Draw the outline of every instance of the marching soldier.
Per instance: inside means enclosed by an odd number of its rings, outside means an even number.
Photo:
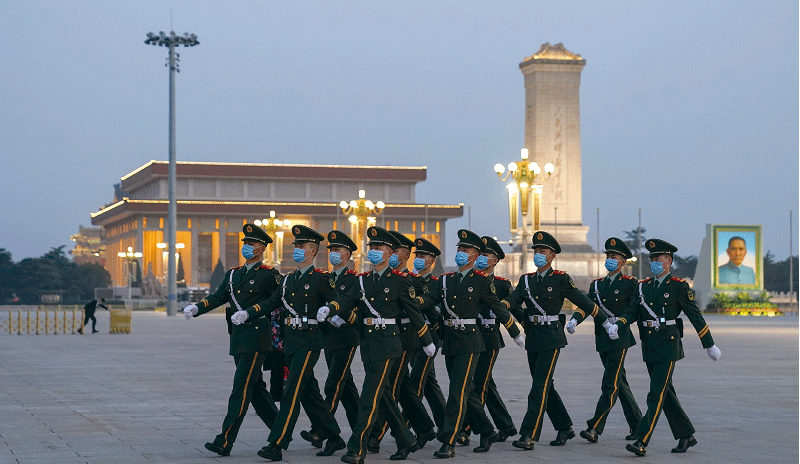
[[[412,357],[410,376],[410,387],[420,398],[425,397],[429,406],[436,426],[441,428],[444,420],[446,401],[435,375],[434,360],[436,356],[428,357],[420,347],[414,353]],[[431,274],[437,258],[442,253],[434,244],[423,238],[416,238],[415,245],[414,273],[411,274],[417,295],[423,295],[429,293],[435,289],[439,279]],[[428,325],[433,341],[437,348],[441,348],[441,340],[439,336],[441,329],[441,315],[436,308],[432,307],[422,311]],[[417,441],[420,448],[436,437],[436,433],[432,430],[426,433],[418,434]]]
[[[313,419],[321,440],[328,439],[324,449],[317,454],[326,457],[345,446],[340,436],[339,426],[321,395],[313,370],[319,358],[324,342],[315,314],[318,307],[336,298],[337,294],[328,273],[314,268],[313,263],[323,236],[311,228],[296,224],[292,229],[295,245],[293,258],[298,264],[298,269],[284,277],[279,288],[270,298],[239,311],[232,316],[232,323],[238,324],[267,315],[277,308],[282,308],[284,328],[284,349],[288,371],[288,376],[275,425],[268,438],[269,444],[256,453],[260,456],[274,462],[282,459],[282,449],[287,449],[299,414],[301,394],[306,412]]]
[[[503,442],[510,436],[516,435],[517,430],[509,413],[498,391],[492,375],[492,371],[500,350],[505,346],[495,313],[484,305],[478,316],[480,329],[486,349],[480,356],[477,364],[471,400],[480,403],[482,413],[484,404],[491,415],[497,430],[497,436],[496,441]],[[512,290],[512,284],[508,279],[494,275],[495,265],[506,256],[501,247],[493,237],[485,236],[482,239],[487,248],[476,260],[475,267],[489,276],[494,282],[498,298],[502,299],[508,296]],[[484,439],[473,452],[488,452],[491,445],[491,440]],[[511,320],[506,324],[506,328],[515,322]]]
[[[261,367],[267,354],[271,349],[271,327],[268,319],[253,319],[242,325],[231,325],[231,311],[226,311],[230,341],[230,351],[236,366],[232,391],[228,401],[228,411],[223,422],[222,431],[213,441],[205,444],[205,448],[222,456],[228,456],[235,441],[242,422],[250,404],[267,427],[272,428],[277,414],[277,410],[262,378]],[[187,320],[204,314],[223,304],[229,304],[231,309],[245,308],[272,295],[278,287],[281,277],[279,271],[261,264],[266,245],[273,241],[261,228],[252,224],[244,224],[243,229],[244,235],[241,253],[246,260],[245,265],[228,271],[223,282],[215,293],[197,303],[185,307],[183,311]]]
[[[348,451],[340,460],[350,464],[362,464],[365,458],[367,437],[375,422],[378,403],[384,409],[399,450],[389,458],[393,460],[403,460],[418,449],[415,437],[406,426],[396,402],[392,400],[388,392],[389,372],[402,353],[402,345],[398,323],[402,317],[408,317],[427,355],[431,356],[436,352],[431,337],[417,306],[414,288],[408,275],[389,269],[389,257],[398,245],[397,239],[385,229],[378,227],[370,227],[367,232],[370,240],[368,258],[374,267],[372,271],[359,274],[356,284],[344,295],[339,297],[328,306],[319,307],[317,320],[324,320],[331,314],[331,323],[335,325],[333,316],[338,316],[350,324],[357,324],[361,329],[361,358],[364,365],[365,376],[359,401],[357,422],[347,446]]]
[[[443,344],[443,352],[450,380],[450,384],[444,423],[439,430],[438,439],[444,444],[433,455],[438,458],[450,458],[455,456],[454,447],[457,434],[466,419],[475,432],[481,435],[481,445],[487,448],[498,438],[493,426],[483,412],[483,406],[478,402],[469,400],[473,387],[475,370],[479,356],[485,349],[483,338],[477,325],[477,319],[483,304],[494,312],[520,346],[525,344],[506,307],[497,298],[494,282],[485,274],[472,268],[481,252],[485,251],[485,244],[479,236],[471,231],[462,229],[458,231],[459,241],[457,245],[456,262],[460,271],[443,275],[434,291],[417,297],[423,309],[442,304],[445,328]]]
[[[668,242],[657,239],[649,239],[645,245],[650,254],[650,267],[654,277],[638,283],[636,298],[615,323],[606,328],[611,339],[616,339],[624,326],[638,320],[643,357],[650,376],[650,387],[647,397],[647,410],[633,434],[637,440],[633,443],[626,445],[626,449],[639,456],[644,455],[662,408],[678,445],[670,451],[674,453],[685,453],[689,447],[696,445],[697,441],[693,435],[695,429],[681,406],[671,381],[676,361],[684,357],[682,344],[683,324],[679,316],[682,311],[690,320],[710,358],[716,362],[721,356],[721,351],[715,345],[709,329],[696,303],[694,293],[686,282],[670,276],[670,267],[677,248]]]
[[[351,366],[354,355],[359,343],[358,333],[354,325],[348,324],[342,324],[338,327],[329,324],[325,338],[325,358],[328,369],[328,374],[324,385],[325,401],[332,414],[336,413],[340,400],[345,411],[346,416],[352,430],[356,423],[359,394],[351,372]],[[346,294],[356,281],[356,273],[347,267],[352,253],[358,249],[356,244],[343,232],[335,230],[328,233],[327,238],[329,251],[328,256],[330,263],[334,266],[330,276],[338,296]],[[301,437],[309,441],[317,448],[322,448],[322,442],[312,424],[312,431],[301,431]],[[338,316],[334,316],[339,321],[343,322]]]
[[[603,432],[607,418],[618,397],[622,406],[625,418],[631,431],[625,440],[635,440],[633,433],[642,415],[627,381],[624,363],[628,348],[636,344],[628,325],[620,331],[618,340],[611,340],[603,326],[595,318],[595,344],[604,368],[600,397],[593,417],[587,421],[588,428],[580,432],[580,436],[592,443],[596,443]],[[620,238],[612,237],[605,241],[605,247],[607,276],[593,281],[589,288],[588,295],[606,315],[609,323],[614,323],[621,314],[636,299],[638,279],[622,274],[623,268],[632,255],[630,250]],[[572,321],[566,326],[569,332],[574,333],[574,325]]]
[[[411,427],[418,434],[417,442],[423,446],[428,441],[435,437],[434,423],[429,416],[420,396],[412,387],[409,375],[409,364],[417,351],[423,349],[419,344],[419,338],[409,318],[403,317],[401,321],[400,328],[403,351],[399,361],[395,363],[389,374],[390,383],[389,394],[400,406],[404,416]],[[407,262],[415,242],[398,231],[389,231],[396,239],[399,245],[395,247],[390,258],[389,266],[393,269],[407,275]],[[367,443],[367,450],[372,453],[378,453],[381,441],[386,432],[388,424],[384,417],[384,410],[379,410],[375,426]],[[422,355],[432,360],[423,351]]]
[[[575,435],[572,421],[559,395],[553,385],[553,374],[560,351],[567,343],[564,328],[565,317],[560,313],[565,297],[578,307],[572,317],[578,324],[589,314],[603,322],[606,318],[588,297],[577,289],[570,276],[564,272],[552,269],[551,262],[562,249],[555,238],[547,232],[537,231],[533,237],[534,262],[538,272],[521,275],[518,285],[503,302],[510,308],[517,308],[513,314],[524,323],[526,336],[525,346],[533,382],[528,398],[527,410],[520,428],[520,438],[511,444],[515,447],[532,451],[540,435],[545,411],[551,420],[557,432],[557,438],[550,442],[550,446],[562,446]],[[519,307],[524,301],[525,309]]]

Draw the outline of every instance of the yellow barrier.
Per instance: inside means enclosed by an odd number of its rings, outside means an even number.
[[[110,309],[110,334],[127,333],[128,335],[131,331],[131,317],[132,311],[129,309]]]
[[[5,333],[12,334],[73,334],[78,333],[83,324],[84,316],[84,311],[77,306],[65,307],[58,305],[55,310],[40,307],[36,309],[14,311],[8,309],[8,317],[4,320],[0,319],[0,330]]]

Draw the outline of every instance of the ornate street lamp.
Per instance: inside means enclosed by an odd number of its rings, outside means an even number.
[[[547,181],[555,170],[554,165],[548,162],[544,166],[544,173],[538,163],[528,160],[529,154],[527,148],[522,148],[521,153],[521,160],[509,163],[507,173],[506,167],[499,163],[494,166],[494,170],[503,183],[511,177],[514,181],[507,183],[510,232],[520,238],[523,259],[519,262],[521,267],[527,266],[528,238],[532,233],[541,228],[540,216],[543,182]]]
[[[278,268],[282,262],[283,246],[283,241],[284,233],[282,228],[291,226],[290,220],[281,220],[276,218],[276,212],[272,210],[269,218],[254,221],[255,225],[262,227],[273,240],[272,244],[267,246],[272,248],[268,253],[268,262],[274,267]]]
[[[354,261],[357,272],[361,272],[363,265],[363,257],[366,256],[365,249],[366,228],[376,225],[376,218],[386,206],[381,200],[375,203],[369,200],[365,199],[365,190],[359,190],[359,199],[348,202],[342,200],[339,205],[342,210],[344,215],[349,216],[349,220],[351,224],[351,237],[355,238],[359,249],[355,252]]]

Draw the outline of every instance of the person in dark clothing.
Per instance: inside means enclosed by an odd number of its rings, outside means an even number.
[[[96,326],[97,321],[94,315],[97,305],[107,310],[109,309],[103,303],[105,302],[104,298],[100,298],[100,300],[94,299],[88,303],[84,307],[84,319],[82,327],[78,331],[79,333],[83,333],[83,328],[91,319],[92,323],[92,333],[97,333]]]

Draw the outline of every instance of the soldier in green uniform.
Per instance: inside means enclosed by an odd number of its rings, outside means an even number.
[[[267,354],[271,349],[271,327],[268,319],[254,319],[245,324],[231,325],[231,312],[226,311],[230,341],[230,353],[236,365],[232,391],[228,401],[228,410],[222,426],[222,432],[211,442],[205,444],[206,449],[223,456],[228,456],[248,408],[251,403],[257,414],[270,429],[277,415],[277,410],[262,378],[261,367]],[[245,308],[272,295],[278,287],[281,277],[278,271],[261,263],[266,245],[273,241],[261,228],[252,224],[244,224],[242,254],[246,260],[245,265],[228,271],[223,282],[216,292],[197,303],[185,307],[183,311],[187,319],[200,316],[224,304],[229,304],[231,309]]]
[[[333,415],[336,411],[341,400],[351,429],[355,428],[359,395],[351,371],[351,364],[360,339],[354,325],[344,323],[338,316],[334,316],[341,325],[337,328],[327,321],[328,326],[325,335],[325,356],[328,372],[324,387],[325,401]],[[338,296],[345,295],[356,282],[356,273],[347,267],[352,253],[357,250],[357,245],[343,232],[335,230],[327,234],[329,262],[334,266],[330,276]],[[312,417],[312,429],[308,431],[301,431],[301,436],[320,449],[323,441],[317,434]]]
[[[626,437],[627,440],[634,440],[633,432],[637,426],[642,415],[627,381],[624,363],[628,349],[636,343],[628,325],[621,331],[617,340],[611,340],[603,326],[595,318],[595,345],[604,368],[600,397],[593,417],[587,421],[588,428],[580,432],[580,436],[592,443],[596,443],[603,432],[608,415],[619,397],[631,434]],[[616,319],[636,298],[638,279],[622,274],[623,268],[632,255],[630,250],[620,238],[612,237],[605,241],[606,267],[609,273],[606,277],[593,281],[589,288],[588,295],[608,317],[608,323],[615,323]],[[571,319],[567,326],[567,331],[574,332],[574,324]]]
[[[450,381],[449,391],[444,422],[438,433],[438,439],[444,444],[433,455],[438,458],[450,458],[455,456],[454,447],[456,437],[466,419],[474,431],[481,435],[481,443],[490,445],[497,437],[493,426],[483,412],[483,406],[478,402],[469,400],[473,388],[475,370],[480,355],[485,349],[483,338],[478,327],[478,316],[484,305],[493,311],[521,346],[524,344],[519,331],[506,307],[498,300],[493,280],[487,275],[474,269],[474,264],[481,252],[486,251],[482,238],[470,230],[458,230],[459,241],[457,245],[456,262],[460,271],[443,275],[434,291],[417,297],[423,309],[442,304],[445,329],[442,349]]]
[[[417,442],[423,445],[435,437],[434,423],[429,416],[420,396],[412,386],[409,375],[409,364],[414,356],[415,352],[422,349],[419,343],[419,338],[409,318],[403,317],[401,321],[400,328],[403,351],[399,361],[395,363],[389,374],[390,384],[389,392],[391,397],[399,404],[408,423],[418,435]],[[416,243],[398,231],[388,231],[396,238],[399,245],[393,249],[389,264],[391,268],[404,274],[408,273],[407,262]],[[370,453],[379,453],[380,443],[387,431],[388,425],[383,410],[379,410],[378,418],[367,442],[367,448]]]
[[[532,450],[541,433],[544,413],[548,415],[558,433],[556,439],[550,442],[550,446],[562,446],[575,435],[572,427],[573,423],[558,393],[553,386],[553,375],[560,351],[568,343],[564,332],[565,316],[560,314],[565,298],[577,307],[572,317],[579,324],[590,314],[602,323],[607,318],[586,295],[579,291],[567,273],[552,269],[551,262],[562,249],[556,239],[547,232],[537,231],[533,236],[534,264],[538,267],[537,272],[522,275],[517,286],[503,302],[514,311],[515,317],[524,324],[526,336],[525,346],[533,383],[528,398],[528,407],[520,428],[520,438],[511,444],[517,448]],[[524,302],[525,308],[519,307]]]
[[[446,401],[435,375],[434,360],[436,356],[427,356],[420,346],[412,356],[410,376],[410,387],[420,398],[424,396],[429,406],[436,426],[441,428],[444,420]],[[438,286],[438,278],[432,275],[432,270],[437,258],[441,253],[438,247],[426,239],[419,237],[415,241],[415,246],[412,279],[414,283],[416,294],[421,295],[429,293]],[[434,343],[437,348],[441,348],[441,341],[439,334],[442,329],[442,320],[441,315],[435,306],[422,311],[427,323]],[[421,449],[427,442],[436,438],[436,433],[431,429],[428,433],[417,434],[417,442]]]
[[[484,404],[489,412],[497,429],[497,437],[483,437],[479,446],[472,451],[477,452],[488,452],[493,441],[501,442],[516,434],[517,430],[509,413],[498,391],[492,375],[492,371],[500,350],[505,346],[496,315],[489,307],[484,306],[478,316],[480,329],[486,348],[479,358],[474,379],[474,386],[470,400],[480,404],[480,410],[482,415]],[[507,279],[494,274],[495,267],[500,260],[505,258],[505,254],[498,242],[492,237],[483,235],[482,239],[487,248],[475,262],[475,267],[489,276],[494,282],[498,299],[502,299],[508,296],[512,290],[512,283]],[[510,325],[514,324],[514,320],[509,320],[505,325],[507,330]]]
[[[618,337],[623,327],[637,321],[642,345],[643,358],[650,376],[650,386],[647,398],[647,411],[640,421],[634,433],[636,439],[634,443],[626,445],[626,449],[639,456],[644,456],[662,408],[667,419],[674,437],[679,443],[671,451],[675,453],[683,453],[698,442],[693,435],[695,429],[681,406],[672,383],[675,362],[685,357],[682,345],[683,323],[679,316],[682,311],[690,320],[710,358],[715,361],[720,358],[721,352],[715,345],[709,329],[696,303],[694,293],[686,282],[670,276],[670,267],[677,248],[664,240],[650,239],[645,245],[650,254],[650,267],[654,277],[638,283],[636,298],[615,323],[606,328],[611,339]]]
[[[279,288],[270,298],[239,311],[232,316],[232,323],[239,324],[268,315],[275,309],[282,308],[284,328],[284,350],[288,372],[287,380],[278,415],[268,438],[269,444],[256,453],[260,456],[271,461],[282,460],[282,449],[287,449],[298,417],[302,396],[304,409],[309,417],[313,418],[321,439],[328,439],[324,450],[319,452],[320,456],[332,455],[336,450],[343,449],[345,445],[340,436],[340,429],[333,415],[321,395],[313,370],[319,358],[324,341],[316,316],[316,309],[335,298],[337,294],[327,271],[315,269],[313,263],[323,236],[311,228],[295,224],[292,228],[294,249],[293,258],[298,265],[298,269],[284,277]]]
[[[391,399],[387,391],[390,370],[402,353],[402,346],[398,324],[403,316],[409,318],[426,353],[431,357],[436,351],[415,300],[415,291],[410,278],[401,272],[389,270],[389,257],[398,245],[397,239],[385,229],[378,227],[370,227],[367,232],[370,241],[368,257],[374,267],[372,271],[359,274],[357,282],[345,295],[340,296],[328,306],[319,307],[317,320],[325,320],[330,314],[332,325],[334,316],[338,316],[350,324],[358,324],[362,341],[360,350],[365,373],[358,409],[358,417],[352,435],[347,444],[348,452],[341,458],[344,463],[363,464],[366,453],[366,440],[375,422],[378,405],[387,411],[386,417],[398,445],[398,451],[389,458],[393,460],[403,460],[418,448],[415,437],[406,426],[396,402]]]

